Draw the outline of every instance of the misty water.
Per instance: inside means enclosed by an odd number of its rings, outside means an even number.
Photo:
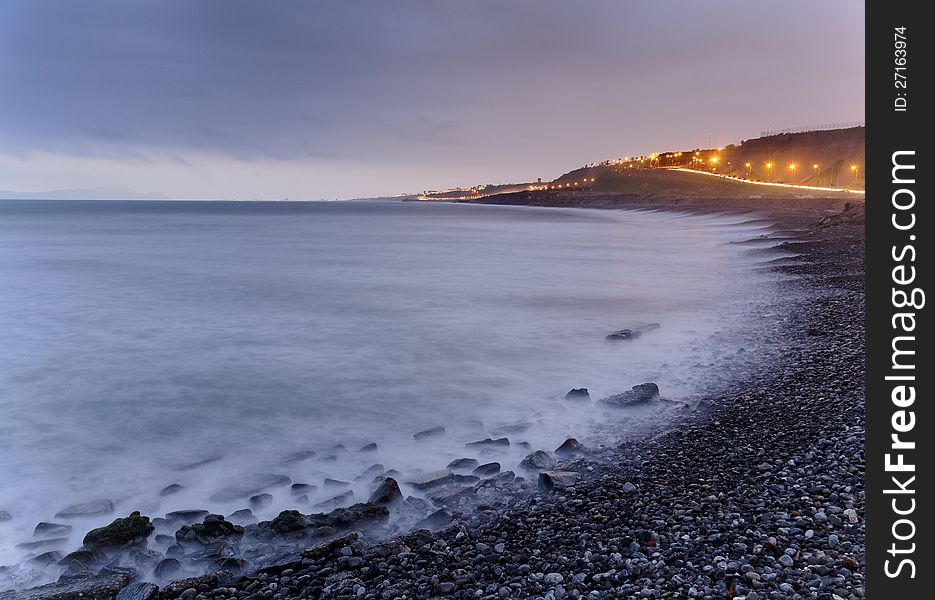
[[[653,380],[667,399],[690,402],[725,376],[708,367],[744,347],[751,352],[759,342],[749,303],[772,291],[775,276],[755,267],[766,260],[738,242],[766,233],[765,225],[736,216],[390,202],[327,203],[0,201],[0,509],[13,517],[0,523],[0,565],[18,562],[30,552],[15,545],[31,538],[34,526],[70,504],[104,498],[114,500],[117,513],[78,520],[64,551],[76,548],[86,530],[138,509],[153,517],[178,509],[204,509],[225,514],[248,505],[228,488],[254,489],[258,476],[281,475],[319,487],[302,506],[286,487],[272,487],[273,503],[256,514],[267,519],[286,507],[316,513],[315,504],[341,491],[321,490],[325,477],[351,482],[358,501],[366,500],[373,476],[360,477],[374,463],[409,474],[442,468],[459,456],[498,461],[511,470],[532,449],[552,450],[570,435],[591,446],[617,443],[647,416],[562,399],[569,388],[588,387],[593,400]],[[662,325],[633,342],[607,343],[609,331],[650,322]],[[466,442],[500,435],[511,439],[509,450],[484,454],[464,448]],[[414,432],[444,425],[446,434],[417,442]],[[184,491],[161,499],[159,491],[174,482]],[[285,460],[307,450],[316,453],[302,460]]]

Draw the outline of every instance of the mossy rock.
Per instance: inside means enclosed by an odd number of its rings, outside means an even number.
[[[117,518],[110,525],[92,530],[87,533],[83,541],[84,545],[89,548],[114,547],[122,547],[140,544],[156,529],[150,522],[149,516],[142,516],[139,511],[135,511],[125,518]]]

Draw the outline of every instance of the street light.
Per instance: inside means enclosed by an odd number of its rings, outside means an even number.
[[[747,170],[747,176],[750,177],[752,173],[752,163],[746,161],[745,166]]]
[[[795,176],[795,172],[797,165],[795,164],[790,164],[789,167],[790,171],[791,169],[793,180]]]
[[[858,175],[859,171],[858,165],[855,164],[850,167],[854,175],[854,182],[856,183],[858,179]]]
[[[772,170],[774,166],[775,165],[771,162],[768,162],[767,161],[766,166],[768,173],[768,177],[771,177]]]
[[[815,172],[815,184],[817,184],[819,180],[820,168],[820,164],[816,163],[812,165],[812,166]]]

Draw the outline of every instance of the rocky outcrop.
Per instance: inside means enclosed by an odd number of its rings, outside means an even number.
[[[115,519],[111,524],[100,528],[94,529],[87,533],[83,540],[84,546],[88,548],[120,548],[144,544],[147,538],[156,529],[150,522],[149,517],[141,515],[137,510],[127,517]]]
[[[222,543],[235,543],[242,538],[244,531],[243,527],[225,520],[222,515],[210,514],[204,518],[203,523],[182,526],[175,534],[176,540],[180,542],[196,543],[207,546]]]

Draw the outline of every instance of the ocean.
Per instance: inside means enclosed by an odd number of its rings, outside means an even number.
[[[367,499],[373,473],[394,468],[403,483],[409,474],[442,469],[454,458],[475,457],[512,470],[531,449],[553,450],[570,436],[591,447],[614,444],[729,378],[734,353],[769,349],[757,335],[757,301],[775,292],[776,275],[760,267],[769,259],[741,242],[770,232],[764,223],[739,216],[407,202],[0,201],[0,508],[13,518],[0,522],[0,565],[15,563],[35,552],[15,546],[31,538],[33,528],[70,504],[106,498],[116,504],[116,513],[79,519],[63,550],[75,549],[85,531],[137,509],[153,517],[184,508],[226,513],[248,506],[242,495],[279,476],[318,487],[301,506],[288,487],[272,487],[273,503],[255,512],[265,519],[288,507],[314,513],[313,505],[339,493],[323,487],[325,478],[347,481],[359,502]],[[634,412],[562,399],[569,389],[587,387],[593,400],[653,381],[668,401]],[[607,333],[647,323],[662,325],[636,340],[610,343]],[[508,436],[509,449],[470,451],[466,442]],[[446,432],[417,441],[412,434],[440,425]],[[164,498],[158,492],[172,483],[185,488]]]

